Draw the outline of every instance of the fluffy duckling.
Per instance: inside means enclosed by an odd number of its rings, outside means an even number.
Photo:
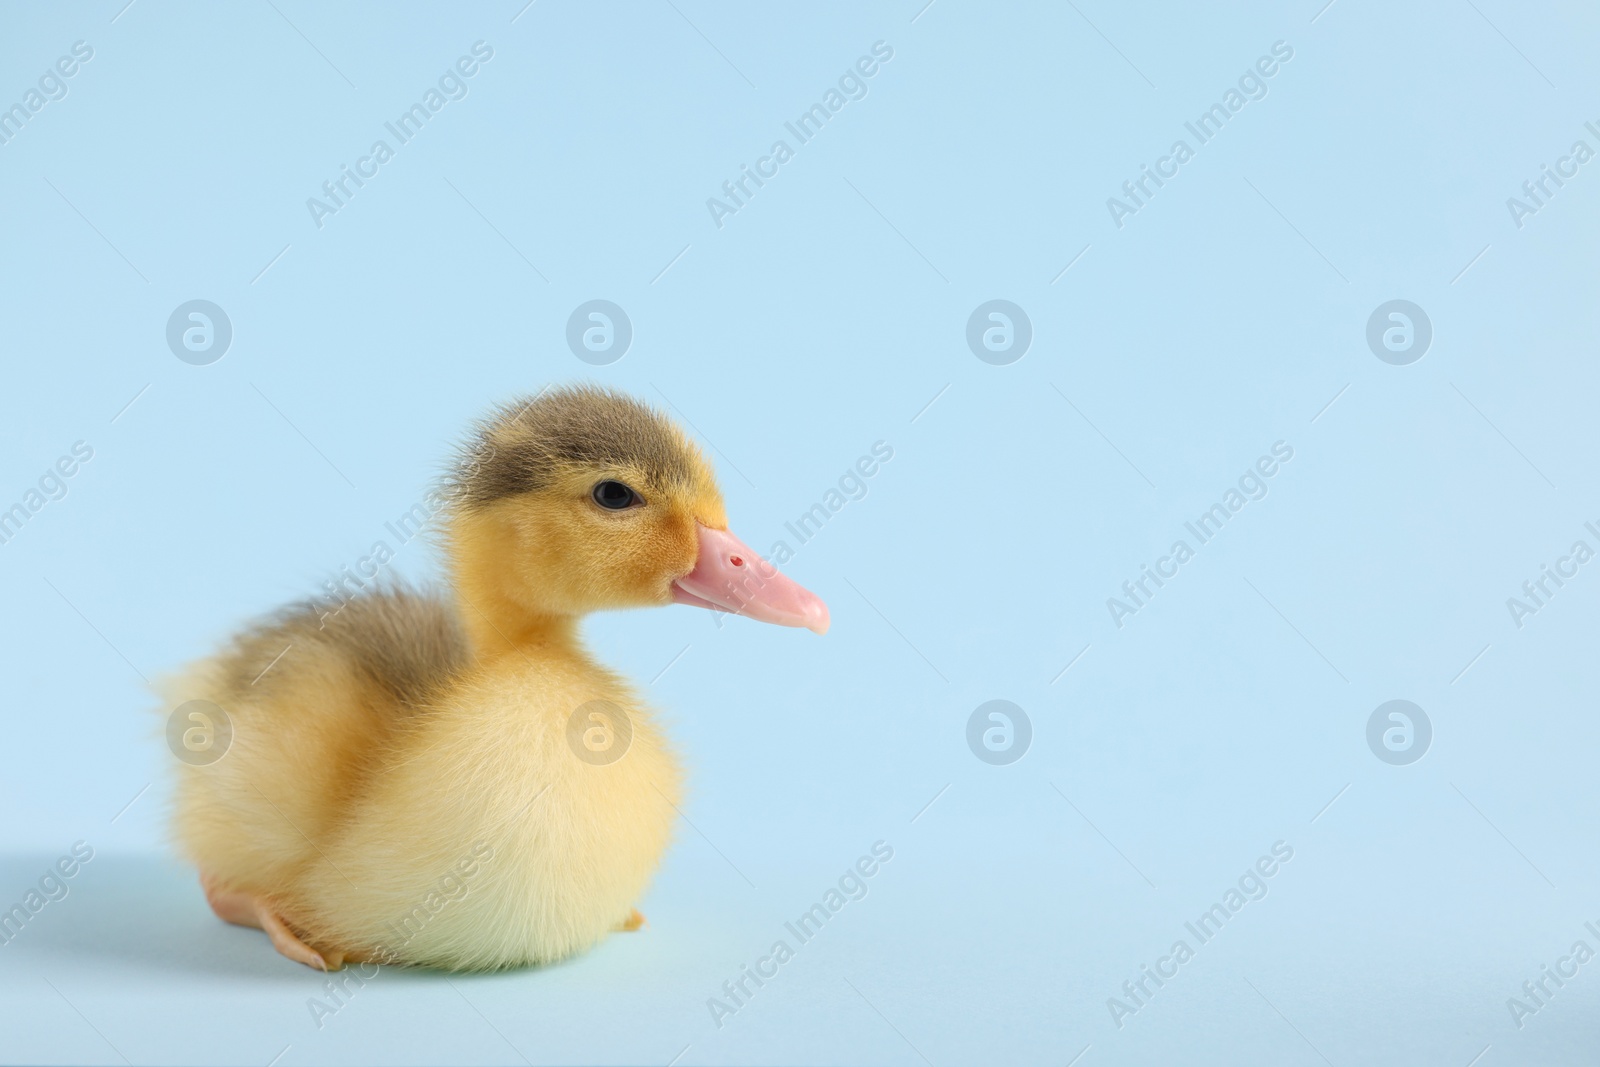
[[[232,722],[232,745],[215,764],[182,767],[174,816],[175,837],[198,868],[210,906],[225,921],[264,929],[283,956],[326,970],[356,960],[462,969],[493,969],[554,961],[589,948],[614,929],[634,929],[641,920],[634,908],[668,843],[681,793],[681,768],[634,688],[587,653],[577,633],[581,616],[600,610],[681,603],[824,633],[829,617],[823,601],[780,574],[730,532],[714,475],[698,448],[665,416],[624,394],[588,387],[558,390],[496,411],[480,425],[445,488],[450,591],[436,596],[399,589],[361,595],[333,614],[315,605],[287,608],[165,687],[169,708],[197,698],[222,706]]]

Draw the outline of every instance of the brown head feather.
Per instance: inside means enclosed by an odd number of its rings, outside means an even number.
[[[592,385],[549,390],[531,399],[520,399],[504,405],[488,415],[463,451],[450,480],[450,498],[468,507],[481,507],[512,496],[550,487],[559,473],[578,467],[622,466],[642,470],[647,485],[658,489],[693,485],[696,475],[697,450],[667,418],[644,403],[623,394]]]

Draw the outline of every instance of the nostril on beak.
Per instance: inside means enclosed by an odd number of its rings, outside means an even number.
[[[821,600],[782,574],[779,568],[726,530],[714,530],[698,524],[696,568],[673,582],[673,601],[740,615],[756,621],[789,626],[802,626],[820,633],[827,631],[828,612]]]

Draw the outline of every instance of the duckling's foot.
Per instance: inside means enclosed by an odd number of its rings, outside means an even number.
[[[274,947],[285,957],[322,971],[339,970],[344,962],[344,953],[329,953],[326,957],[303,942],[284,921],[266,898],[242,891],[223,888],[210,876],[202,874],[201,880],[208,902],[218,917],[232,924],[262,929],[269,937]]]
[[[646,918],[636,909],[630,909],[630,915],[616,929],[621,932],[634,932],[647,924]]]

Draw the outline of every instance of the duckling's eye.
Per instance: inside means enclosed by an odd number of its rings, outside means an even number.
[[[598,505],[607,510],[623,510],[630,507],[643,505],[644,501],[633,489],[623,483],[613,480],[607,480],[599,483],[593,488],[592,497]]]

